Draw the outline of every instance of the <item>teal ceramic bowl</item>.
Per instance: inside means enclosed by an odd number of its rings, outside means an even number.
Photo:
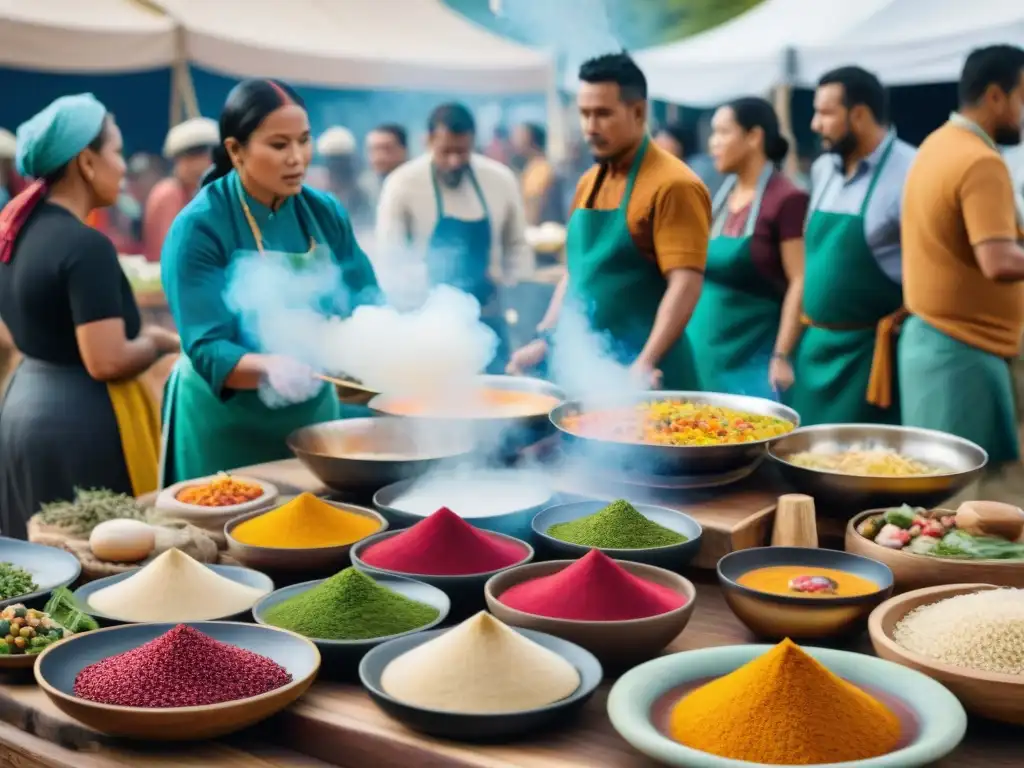
[[[882,697],[901,715],[906,728],[909,720],[915,721],[904,746],[886,755],[865,760],[819,765],[814,768],[916,768],[930,765],[952,752],[965,736],[967,722],[966,713],[956,697],[941,684],[914,670],[874,657],[852,652],[803,646],[805,651],[837,675]],[[743,645],[711,648],[664,656],[637,667],[620,677],[611,690],[607,706],[612,725],[625,740],[642,753],[666,765],[682,768],[758,768],[761,764],[724,758],[687,747],[671,739],[656,726],[653,713],[662,698],[674,689],[728,674],[771,649],[771,645]],[[776,768],[796,768],[792,766],[772,766]]]

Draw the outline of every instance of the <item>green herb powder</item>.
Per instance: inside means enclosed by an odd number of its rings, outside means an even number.
[[[38,591],[37,586],[29,572],[9,562],[0,562],[0,599],[8,599]]]
[[[302,593],[267,610],[265,617],[269,624],[298,633],[310,638],[332,640],[365,640],[407,632],[429,624],[437,618],[439,613],[436,608],[413,600],[378,584],[368,576],[350,567],[333,576],[309,591]]]
[[[666,546],[686,542],[688,537],[655,523],[642,515],[635,507],[625,500],[617,500],[596,513],[570,522],[553,525],[547,529],[547,535],[566,542],[583,546],[611,549],[639,549]]]

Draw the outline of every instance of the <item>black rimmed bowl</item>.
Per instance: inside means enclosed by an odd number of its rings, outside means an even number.
[[[72,583],[80,576],[81,564],[75,556],[62,549],[6,537],[0,537],[0,562],[6,562],[23,569],[30,574],[37,587],[33,592],[0,600],[0,608],[24,602],[29,607],[42,607],[50,592],[57,588],[67,586]]]
[[[447,575],[417,574],[382,568],[368,564],[361,558],[361,553],[374,544],[399,534],[404,531],[388,531],[362,540],[352,547],[350,553],[353,566],[374,578],[383,577],[395,577],[414,580],[439,589],[447,595],[450,601],[450,616],[454,621],[466,618],[486,607],[484,589],[486,582],[493,576],[514,567],[529,563],[534,558],[534,549],[527,543],[514,537],[494,532],[486,532],[487,534],[518,545],[523,549],[523,559],[499,569],[477,574]]]
[[[278,507],[243,514],[231,520],[224,527],[228,554],[244,566],[277,574],[292,573],[303,573],[313,575],[321,573],[333,573],[345,567],[349,562],[349,551],[356,542],[336,546],[297,548],[259,546],[241,542],[234,537],[234,531],[240,524],[273,511]],[[381,533],[389,529],[389,523],[381,514],[365,507],[327,500],[322,500],[335,508],[376,522],[378,527],[371,535]]]
[[[529,539],[533,517],[550,504],[554,496],[547,479],[541,473],[533,474],[522,471],[493,470],[471,473],[456,472],[433,475],[421,479],[398,482],[380,489],[373,496],[373,506],[396,528],[409,527],[421,521],[442,506],[448,507],[475,527],[522,539]],[[495,514],[481,515],[467,499],[470,490],[483,501],[496,498],[509,501],[508,508]],[[403,500],[418,495],[431,503],[412,503]]]
[[[365,655],[359,667],[360,681],[376,704],[389,715],[408,727],[434,736],[461,741],[493,741],[510,740],[558,725],[578,713],[600,684],[603,677],[602,667],[593,654],[581,647],[558,637],[526,629],[512,628],[520,635],[557,654],[577,669],[581,682],[576,691],[564,699],[543,707],[519,712],[496,714],[468,714],[420,708],[398,701],[383,691],[380,678],[390,662],[409,651],[439,636],[449,630],[435,630],[402,637],[376,647]]]
[[[955,495],[980,476],[989,459],[985,450],[971,441],[940,431],[912,427],[869,424],[831,424],[803,427],[776,441],[768,448],[768,453],[786,483],[798,491],[814,497],[819,514],[847,517],[865,509],[895,507],[904,504],[931,509]],[[875,476],[853,475],[801,466],[792,462],[791,457],[803,452],[829,454],[851,450],[887,450],[945,470],[939,474],[907,476]]]
[[[126,707],[98,703],[74,696],[74,680],[85,667],[140,646],[179,626],[174,623],[130,624],[75,635],[48,648],[40,655],[35,667],[35,680],[50,699],[62,712],[96,730],[109,735],[140,740],[187,741],[215,738],[243,729],[279,712],[300,697],[312,683],[320,667],[320,654],[312,642],[296,634],[272,627],[228,622],[186,622],[189,626],[218,641],[248,650],[272,659],[292,675],[292,682],[261,695],[213,705],[169,708]]]
[[[90,582],[80,587],[72,594],[81,610],[96,618],[101,625],[107,626],[139,623],[129,620],[116,618],[98,611],[90,603],[90,598],[97,592],[133,576],[142,569],[135,568],[124,572]],[[235,566],[202,564],[203,566],[226,578],[239,584],[261,590],[268,595],[274,590],[274,583],[268,576],[250,568]],[[243,611],[227,616],[210,619],[207,621],[222,621],[249,617],[251,606]],[[186,621],[177,623],[192,623]]]
[[[571,522],[595,514],[608,506],[610,502],[594,501],[582,501],[555,505],[540,512],[532,519],[533,542],[543,558],[577,559],[585,555],[593,548],[599,549],[613,559],[649,564],[670,570],[677,571],[686,566],[697,554],[701,548],[702,529],[699,523],[689,515],[669,508],[635,503],[633,507],[645,517],[655,523],[687,537],[685,542],[660,547],[627,549],[593,547],[565,542],[546,533],[554,525]]]
[[[735,615],[757,636],[768,639],[790,638],[797,641],[846,637],[864,631],[870,612],[892,594],[894,582],[892,571],[884,564],[868,558],[844,552],[824,549],[795,547],[760,547],[733,552],[720,559],[717,568],[717,575],[727,603]],[[815,568],[831,569],[861,577],[877,585],[878,590],[864,595],[844,597],[809,597],[768,593],[742,585],[737,580],[753,570],[775,566],[792,566],[806,568],[812,575]]]
[[[411,600],[431,606],[439,612],[437,618],[422,626],[402,633],[361,640],[336,640],[317,638],[309,638],[318,648],[322,656],[325,672],[340,674],[354,672],[359,661],[368,651],[384,642],[429,630],[442,623],[449,614],[450,602],[446,594],[436,587],[408,578],[368,574],[378,585],[385,587]],[[321,585],[325,580],[321,579],[302,583],[276,590],[259,601],[252,609],[253,617],[258,624],[272,626],[266,619],[266,613],[276,606]]]

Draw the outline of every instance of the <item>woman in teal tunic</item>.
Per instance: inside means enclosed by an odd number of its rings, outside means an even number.
[[[788,142],[781,134],[774,107],[763,98],[741,98],[719,108],[713,117],[710,150],[718,171],[728,175],[715,200],[703,291],[686,331],[694,352],[700,389],[776,399],[784,395],[794,380],[790,357],[803,331],[800,320],[804,267],[803,228],[809,197],[775,169],[788,153]]]
[[[327,314],[347,314],[354,306],[378,300],[377,283],[368,259],[356,243],[347,214],[331,196],[305,187],[303,181],[312,153],[308,117],[300,97],[285,84],[268,80],[248,80],[232,89],[220,118],[221,145],[199,193],[173,222],[162,250],[162,278],[168,304],[182,339],[183,353],[166,387],[164,410],[164,443],[162,477],[164,484],[287,457],[286,436],[301,426],[340,418],[340,407],[334,390],[313,377],[313,370],[298,360],[270,354],[246,330],[249,325],[226,302],[230,270],[244,258],[281,258],[298,270],[321,268],[328,259],[339,267],[342,284],[308,300],[309,309]],[[329,307],[322,301],[330,293]]]

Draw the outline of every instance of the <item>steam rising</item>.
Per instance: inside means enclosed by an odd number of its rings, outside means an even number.
[[[552,381],[562,388],[571,400],[592,401],[613,398],[635,391],[636,387],[628,368],[618,362],[612,352],[612,343],[610,335],[593,331],[585,312],[578,302],[573,301],[567,296],[559,316],[559,321],[553,335],[549,361],[549,372]]]

